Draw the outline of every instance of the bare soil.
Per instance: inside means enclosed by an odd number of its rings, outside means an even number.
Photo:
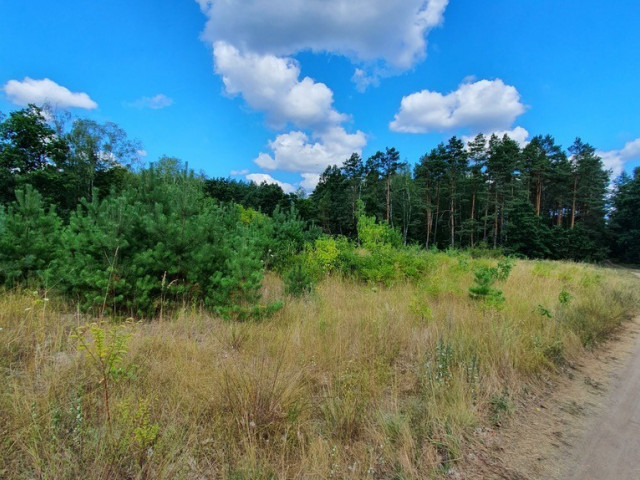
[[[640,317],[626,323],[609,341],[588,353],[580,365],[574,365],[558,378],[548,379],[545,393],[522,399],[507,425],[496,428],[481,428],[477,429],[459,466],[449,472],[447,477],[457,479],[486,479],[521,480],[538,479],[613,480],[640,479]]]

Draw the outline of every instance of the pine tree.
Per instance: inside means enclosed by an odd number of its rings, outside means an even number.
[[[47,270],[57,255],[60,247],[60,239],[61,221],[51,205],[46,211],[40,194],[29,185],[16,191],[16,201],[10,204],[5,213],[4,208],[0,208],[0,283],[12,286],[32,280],[37,283],[46,282]]]
[[[456,221],[456,211],[458,202],[459,192],[462,182],[467,172],[468,164],[468,156],[463,142],[454,136],[450,139],[445,148],[445,176],[448,187],[449,207],[448,213],[449,219],[450,247],[455,247]]]
[[[419,162],[416,166],[414,175],[418,186],[418,191],[422,198],[422,206],[426,215],[425,224],[425,246],[428,250],[432,243],[437,244],[437,237],[440,208],[440,196],[443,185],[445,181],[446,161],[446,152],[444,144],[439,144],[436,148],[432,150],[427,154],[422,156]]]
[[[610,237],[612,241],[613,253],[615,257],[627,263],[640,264],[640,166],[633,171],[633,176],[624,173],[615,181],[615,192],[612,199],[612,206],[609,224]]]
[[[474,247],[479,225],[478,226],[477,215],[481,201],[487,206],[486,181],[484,171],[486,163],[487,157],[486,145],[487,141],[483,134],[478,134],[473,140],[468,143],[467,149],[470,163],[468,183],[471,197],[469,212],[469,218],[465,226],[465,230],[469,236],[469,243],[470,247]],[[485,224],[483,239],[486,242],[486,222]]]

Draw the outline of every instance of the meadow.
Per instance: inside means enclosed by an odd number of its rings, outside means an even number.
[[[261,302],[267,305],[283,300],[285,305],[268,318],[244,321],[226,320],[190,302],[146,319],[91,315],[42,289],[6,288],[0,295],[0,477],[9,479],[120,478],[143,479],[407,479],[438,478],[455,465],[472,431],[481,425],[496,428],[518,413],[515,400],[546,385],[548,379],[562,374],[636,312],[640,303],[637,280],[625,272],[581,264],[544,261],[513,260],[484,293],[477,272],[498,272],[502,259],[474,258],[465,252],[422,252],[423,269],[416,276],[391,282],[362,281],[336,272],[324,275],[310,292],[290,297],[280,276],[269,272],[263,281]]]

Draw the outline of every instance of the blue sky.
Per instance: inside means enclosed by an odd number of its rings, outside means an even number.
[[[141,142],[148,162],[164,154],[178,157],[208,175],[281,182],[286,189],[311,188],[325,165],[342,162],[353,150],[366,157],[387,146],[395,146],[409,163],[452,135],[472,136],[477,133],[508,132],[522,143],[536,134],[552,134],[566,149],[577,135],[595,147],[615,173],[640,165],[640,33],[640,6],[636,1],[536,0],[478,2],[467,0],[151,0],[92,2],[81,0],[1,0],[0,5],[0,111],[7,113],[30,101],[49,101],[79,116],[116,123]]]

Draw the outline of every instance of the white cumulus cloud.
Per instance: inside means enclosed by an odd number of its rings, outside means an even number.
[[[309,192],[313,191],[319,182],[320,178],[320,174],[314,173],[304,173],[300,176],[304,179],[300,182],[300,186],[306,191]]]
[[[285,193],[292,193],[296,191],[296,188],[291,184],[284,182],[279,181],[274,178],[270,175],[262,173],[252,173],[245,176],[246,179],[259,185],[263,183],[279,185]]]
[[[173,99],[163,94],[158,94],[152,97],[142,97],[134,101],[125,105],[137,108],[162,109],[170,106],[174,103]]]
[[[620,152],[621,156],[626,160],[637,159],[635,158],[640,158],[640,138],[631,141],[626,143],[622,150]]]
[[[353,81],[360,91],[377,84],[381,77],[409,69],[426,57],[428,32],[442,23],[448,0],[269,0],[244,0],[240,2],[217,0],[196,0],[208,19],[202,38],[213,46],[214,70],[222,78],[226,94],[240,96],[249,107],[264,114],[267,125],[281,132],[268,145],[268,150],[259,154],[254,162],[265,171],[287,171],[301,173],[302,179],[298,185],[311,189],[317,182],[319,174],[329,165],[340,164],[353,153],[360,153],[366,144],[366,136],[361,131],[347,132],[344,125],[351,118],[334,106],[334,94],[329,86],[303,74],[300,65],[293,56],[303,51],[322,52],[344,56],[354,63]]]
[[[355,152],[359,154],[366,143],[366,137],[363,132],[359,131],[353,134],[349,134],[341,127],[334,127],[319,135],[313,142],[306,133],[299,131],[294,131],[276,136],[275,140],[268,142],[273,154],[261,153],[255,160],[256,164],[266,170],[282,170],[309,174],[313,173],[319,174],[328,166],[336,164],[340,165]]]
[[[393,68],[405,71],[426,57],[426,37],[430,30],[442,23],[448,0],[269,0],[245,0],[241,2],[210,0],[196,0],[209,19],[203,37],[212,43],[220,41],[236,46],[245,51],[282,56],[286,56],[307,50],[343,55],[360,62],[372,62],[380,59]]]
[[[254,53],[243,53],[234,46],[224,42],[215,42],[214,47],[214,56],[216,72],[221,75],[227,92],[232,95],[241,94],[248,105],[254,109],[265,113],[268,123],[275,128],[281,128],[290,123],[299,128],[316,128],[345,121],[347,117],[333,109],[333,92],[325,84],[316,82],[308,77],[300,78],[300,68],[296,61],[290,58],[280,58],[273,55],[261,55]]]
[[[337,111],[333,105],[333,93],[329,87],[308,77],[300,78],[300,67],[294,59],[243,52],[226,42],[218,42],[214,44],[215,71],[221,75],[227,92],[232,95],[240,94],[249,106],[264,113],[268,124],[278,130],[290,125],[300,129],[278,135],[268,145],[271,153],[260,153],[255,160],[256,164],[266,170],[282,170],[307,174],[318,174],[331,164],[340,164],[354,152],[360,152],[366,143],[366,138],[363,132],[348,133],[342,125],[350,117]]]
[[[398,132],[413,133],[445,132],[461,128],[484,132],[508,130],[517,118],[526,110],[526,106],[520,102],[520,95],[515,87],[507,85],[500,79],[462,83],[456,91],[446,94],[425,90],[403,97],[399,111],[390,125],[391,130]]]
[[[9,101],[20,106],[26,106],[31,103],[38,105],[42,105],[46,103],[61,108],[75,107],[89,110],[97,108],[98,104],[89,97],[89,95],[83,92],[72,92],[67,88],[47,78],[39,80],[26,77],[22,81],[14,80],[8,81],[2,88]]]
[[[525,128],[518,126],[514,128],[509,130],[490,131],[488,132],[480,132],[484,134],[487,143],[491,136],[495,135],[499,138],[503,138],[505,134],[510,138],[515,141],[519,144],[521,148],[525,147],[529,143],[528,139],[530,134]],[[466,136],[466,135],[461,137],[465,143],[467,143],[474,140],[475,136]]]
[[[621,174],[624,169],[625,163],[631,160],[640,159],[640,138],[627,142],[623,148],[619,150],[601,151],[595,153],[602,158],[605,168],[611,170],[614,178]]]

